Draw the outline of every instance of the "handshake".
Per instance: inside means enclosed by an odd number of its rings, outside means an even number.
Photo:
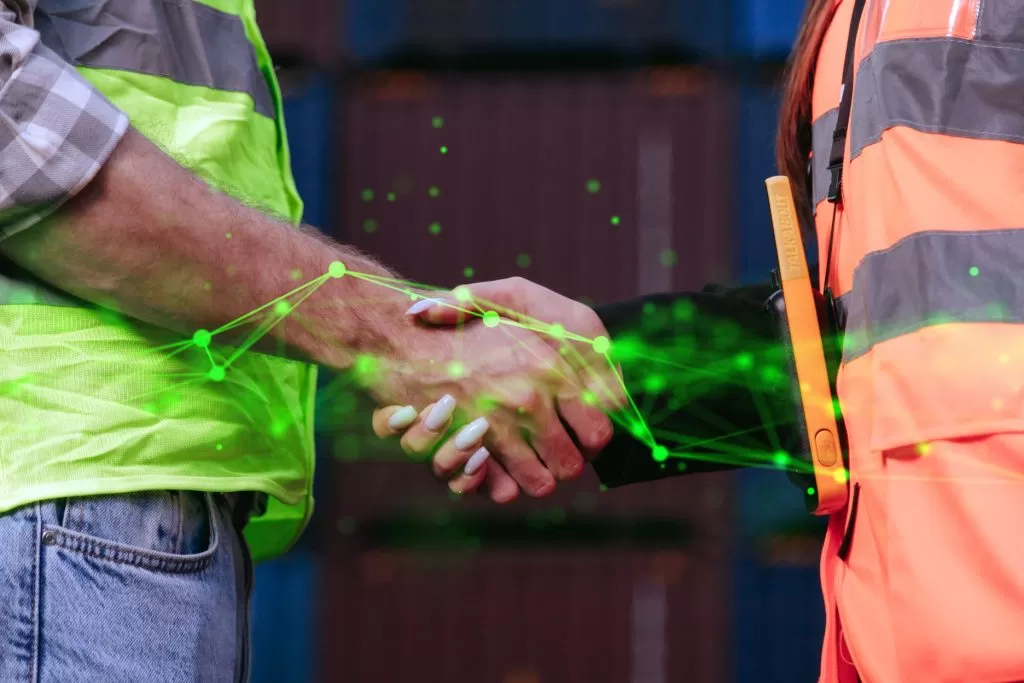
[[[619,373],[608,357],[609,341],[599,317],[588,307],[521,278],[509,279],[460,287],[444,297],[419,299],[408,311],[401,347],[387,357],[374,359],[372,376],[363,381],[382,406],[373,415],[374,432],[381,438],[401,438],[401,446],[410,457],[431,457],[433,472],[460,496],[484,486],[494,503],[510,503],[522,491],[535,498],[553,493],[557,481],[575,479],[610,440],[614,430],[608,414],[625,406],[625,393]]]

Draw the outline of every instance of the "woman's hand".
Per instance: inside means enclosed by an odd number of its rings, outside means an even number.
[[[496,503],[506,503],[518,497],[518,486],[499,464],[490,461],[490,452],[483,445],[483,438],[491,426],[483,416],[469,423],[450,436],[456,402],[449,394],[438,401],[428,406],[418,413],[412,406],[391,406],[375,410],[373,417],[374,432],[383,440],[401,435],[401,448],[412,457],[423,458],[433,453],[432,466],[435,476],[447,482],[450,490],[459,495],[476,491],[486,479],[489,484],[489,495]],[[444,444],[436,448],[443,439]]]

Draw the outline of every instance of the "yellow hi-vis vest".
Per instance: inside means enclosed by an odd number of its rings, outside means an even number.
[[[222,379],[210,376],[211,360],[222,366],[233,350],[217,347],[201,348],[176,335],[131,321],[30,281],[0,278],[0,513],[37,500],[162,489],[220,492],[255,491],[271,497],[266,513],[250,522],[245,533],[256,560],[283,553],[298,538],[312,511],[314,367],[249,351],[230,364]],[[62,55],[131,119],[131,124],[208,183],[242,200],[298,224],[303,209],[291,175],[280,93],[267,50],[257,28],[252,0],[108,0],[100,5],[40,1],[34,18],[44,44]]]

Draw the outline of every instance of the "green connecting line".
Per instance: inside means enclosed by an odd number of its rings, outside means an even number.
[[[752,385],[762,381],[767,386],[784,378],[781,359],[769,349],[745,351],[723,362],[721,352],[711,353],[680,334],[669,349],[649,347],[637,337],[625,335],[614,343],[605,336],[590,338],[566,329],[562,324],[543,321],[473,296],[471,289],[463,284],[449,292],[437,287],[351,270],[337,260],[322,274],[215,330],[197,330],[190,339],[161,346],[154,350],[173,356],[196,348],[210,365],[206,372],[182,372],[183,385],[199,382],[224,382],[230,378],[231,367],[285,319],[292,317],[305,301],[331,280],[350,276],[402,294],[415,301],[436,295],[441,304],[457,311],[462,320],[479,319],[487,328],[523,329],[546,338],[574,372],[590,386],[580,386],[582,400],[589,405],[618,405],[609,416],[650,449],[652,459],[664,465],[670,458],[788,469],[809,469],[780,450],[776,435],[771,434],[773,452],[748,451],[725,442],[732,436],[743,435],[719,415],[701,415],[691,400],[725,383]],[[701,439],[652,428],[669,414],[685,408],[695,419],[704,420],[723,436],[713,439]],[[239,345],[224,358],[214,350],[216,337],[241,326],[256,323],[254,328]],[[644,377],[645,403],[640,407],[626,386],[618,363],[628,361],[638,368],[638,376]],[[336,396],[327,412],[353,410],[357,397],[338,390],[346,378],[338,378],[325,389]],[[383,366],[379,360],[367,354],[356,359],[352,375],[358,381],[369,379]],[[652,320],[690,321],[695,313],[681,305],[670,311],[649,310]],[[651,411],[652,398],[671,387],[673,394],[661,411]],[[773,424],[767,407],[752,388],[756,407],[765,425]],[[447,370],[454,379],[465,374],[465,365],[453,360]],[[247,384],[242,388],[257,400],[265,400],[258,388]],[[734,331],[722,326],[721,334],[726,340]],[[157,397],[153,400],[173,403],[173,397]],[[478,408],[484,409],[489,399],[481,397]],[[301,316],[295,316],[295,324],[303,324]]]

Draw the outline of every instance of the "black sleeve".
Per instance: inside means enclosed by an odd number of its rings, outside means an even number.
[[[616,434],[593,464],[603,485],[613,487],[679,475],[770,463],[773,455],[791,443],[795,416],[790,383],[771,319],[763,306],[772,292],[768,284],[734,289],[710,286],[702,292],[662,294],[601,307],[596,310],[612,337],[613,356],[622,369],[624,382],[636,408],[616,416]],[[636,436],[641,417],[655,442],[672,453],[668,459],[656,460],[648,438]]]

